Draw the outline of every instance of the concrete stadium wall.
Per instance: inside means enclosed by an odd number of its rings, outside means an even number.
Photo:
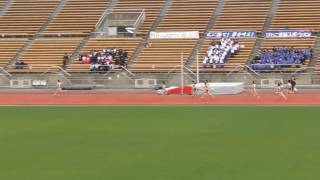
[[[42,88],[55,88],[58,79],[62,81],[65,86],[93,86],[96,88],[121,89],[130,89],[135,88],[135,80],[140,79],[155,79],[158,85],[164,80],[168,86],[177,86],[181,85],[181,73],[138,73],[133,76],[129,77],[127,73],[121,72],[120,73],[98,74],[71,74],[71,76],[65,76],[61,74],[15,74],[9,79],[18,80],[47,80],[48,86]],[[266,73],[258,75],[250,73],[201,73],[200,76],[200,81],[208,80],[210,82],[243,82],[248,85],[254,80],[259,84],[261,79],[282,79],[285,81],[291,78],[293,74],[270,73]],[[297,79],[297,83],[301,85],[320,85],[320,75],[302,74],[296,74],[295,76]],[[6,75],[0,74],[0,88],[10,88],[10,81]],[[195,74],[184,74],[184,84],[190,84],[192,80],[196,80]]]

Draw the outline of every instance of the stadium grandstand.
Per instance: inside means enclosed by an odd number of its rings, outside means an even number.
[[[319,71],[318,51],[319,43],[319,19],[318,14],[313,12],[320,6],[317,0],[266,0],[256,1],[246,0],[242,1],[232,0],[140,0],[136,1],[124,0],[43,0],[39,1],[13,0],[1,1],[0,24],[0,53],[1,72],[8,76],[27,74],[62,75],[67,79],[86,74],[95,78],[102,74],[113,75],[117,76],[121,73],[135,81],[135,77],[141,77],[148,78],[148,74],[160,74],[153,77],[157,80],[175,77],[183,72],[191,82],[200,76],[220,79],[226,74],[247,73],[255,75],[267,73],[285,73],[293,75],[306,73],[315,74]],[[278,48],[286,48],[291,49],[291,55],[281,52],[270,53],[274,57],[267,59],[265,53]]]

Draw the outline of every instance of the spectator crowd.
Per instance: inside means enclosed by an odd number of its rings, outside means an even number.
[[[299,49],[292,47],[287,47],[283,46],[285,47],[274,47],[270,50],[266,49],[261,51],[259,55],[255,59],[251,66],[254,69],[262,70],[269,69],[273,69],[275,68],[280,69],[283,67],[298,65],[304,64],[306,60],[311,59],[313,56],[313,51],[311,47],[303,49]]]
[[[79,58],[79,61],[84,64],[90,64],[90,70],[93,71],[110,71],[114,68],[119,67],[126,67],[126,60],[128,56],[128,54],[125,50],[113,48],[105,48],[100,51],[95,50],[91,50],[89,53],[85,55],[81,54]]]
[[[20,60],[18,59],[15,63],[15,68],[18,69],[23,69],[29,65],[22,60]]]
[[[221,38],[220,40],[216,41],[214,40],[211,42],[204,60],[203,61],[203,67],[219,68],[223,68],[225,63],[227,62],[230,57],[232,57],[238,53],[239,53],[240,49],[240,45],[237,39],[225,38]]]

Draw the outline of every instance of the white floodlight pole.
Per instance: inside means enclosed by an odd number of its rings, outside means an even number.
[[[198,84],[199,82],[199,59],[198,50],[197,48],[196,55],[196,76],[197,80],[196,80]]]
[[[184,79],[183,74],[184,76],[183,62],[183,49],[181,52],[181,95],[185,94],[184,93],[183,86],[184,88]]]

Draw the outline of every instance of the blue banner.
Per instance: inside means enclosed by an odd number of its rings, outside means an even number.
[[[222,38],[241,38],[252,37],[256,37],[257,35],[255,31],[211,31],[207,33],[207,37]]]
[[[278,38],[295,37],[297,38],[302,37],[312,37],[313,35],[311,31],[307,31],[291,30],[270,30],[268,31],[267,31],[265,36],[268,38]]]

